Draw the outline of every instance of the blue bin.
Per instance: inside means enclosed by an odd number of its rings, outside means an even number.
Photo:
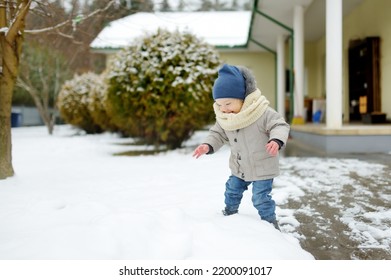
[[[316,111],[313,115],[313,123],[320,123],[321,121],[322,116],[322,112],[323,111],[320,110]]]
[[[20,113],[16,113],[12,112],[11,115],[11,127],[20,127],[22,123],[22,114]]]

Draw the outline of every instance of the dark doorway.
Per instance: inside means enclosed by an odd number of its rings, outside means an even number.
[[[366,115],[370,115],[381,111],[380,77],[380,37],[368,37],[361,40],[351,40],[349,46],[349,98],[349,113],[350,121],[361,121]]]

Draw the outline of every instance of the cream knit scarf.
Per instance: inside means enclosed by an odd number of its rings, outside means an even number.
[[[248,95],[245,99],[242,107],[239,113],[236,114],[232,113],[224,113],[220,111],[216,103],[213,104],[214,111],[216,115],[216,120],[224,130],[232,131],[246,127],[253,123],[263,115],[269,105],[269,101],[262,95],[260,90],[256,89],[255,91]]]

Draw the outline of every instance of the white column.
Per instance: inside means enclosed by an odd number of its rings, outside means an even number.
[[[340,128],[342,125],[342,0],[327,0],[326,3],[326,128]]]
[[[281,35],[277,37],[277,48],[276,46],[277,52],[277,110],[285,119],[285,98],[286,92],[285,83],[286,79],[285,74],[285,54],[284,41],[284,37],[285,36]]]
[[[304,117],[304,8],[301,6],[296,6],[294,10],[294,65],[294,97],[295,95],[294,104],[294,117]]]

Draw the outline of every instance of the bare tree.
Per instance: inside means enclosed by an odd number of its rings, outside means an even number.
[[[38,111],[40,116],[48,130],[48,134],[52,135],[57,114],[55,108],[56,98],[62,83],[71,76],[67,61],[62,53],[47,46],[31,42],[24,47],[21,63],[19,67],[19,73],[16,84],[18,90],[25,92],[30,95]]]
[[[17,80],[22,51],[22,47],[24,40],[27,15],[32,11],[36,11],[45,14],[45,8],[44,1],[28,0],[0,0],[0,94],[0,180],[14,175],[14,171],[12,163],[11,121],[12,95]],[[40,29],[28,31],[34,33],[46,32],[54,30],[59,30],[64,27],[71,26],[73,31],[76,28],[78,23],[94,16],[99,13],[104,11],[114,4],[115,0],[111,0],[104,8],[96,10],[87,15],[82,15],[57,23],[53,21],[53,25],[44,27]],[[72,34],[63,34],[65,35],[72,36]]]

